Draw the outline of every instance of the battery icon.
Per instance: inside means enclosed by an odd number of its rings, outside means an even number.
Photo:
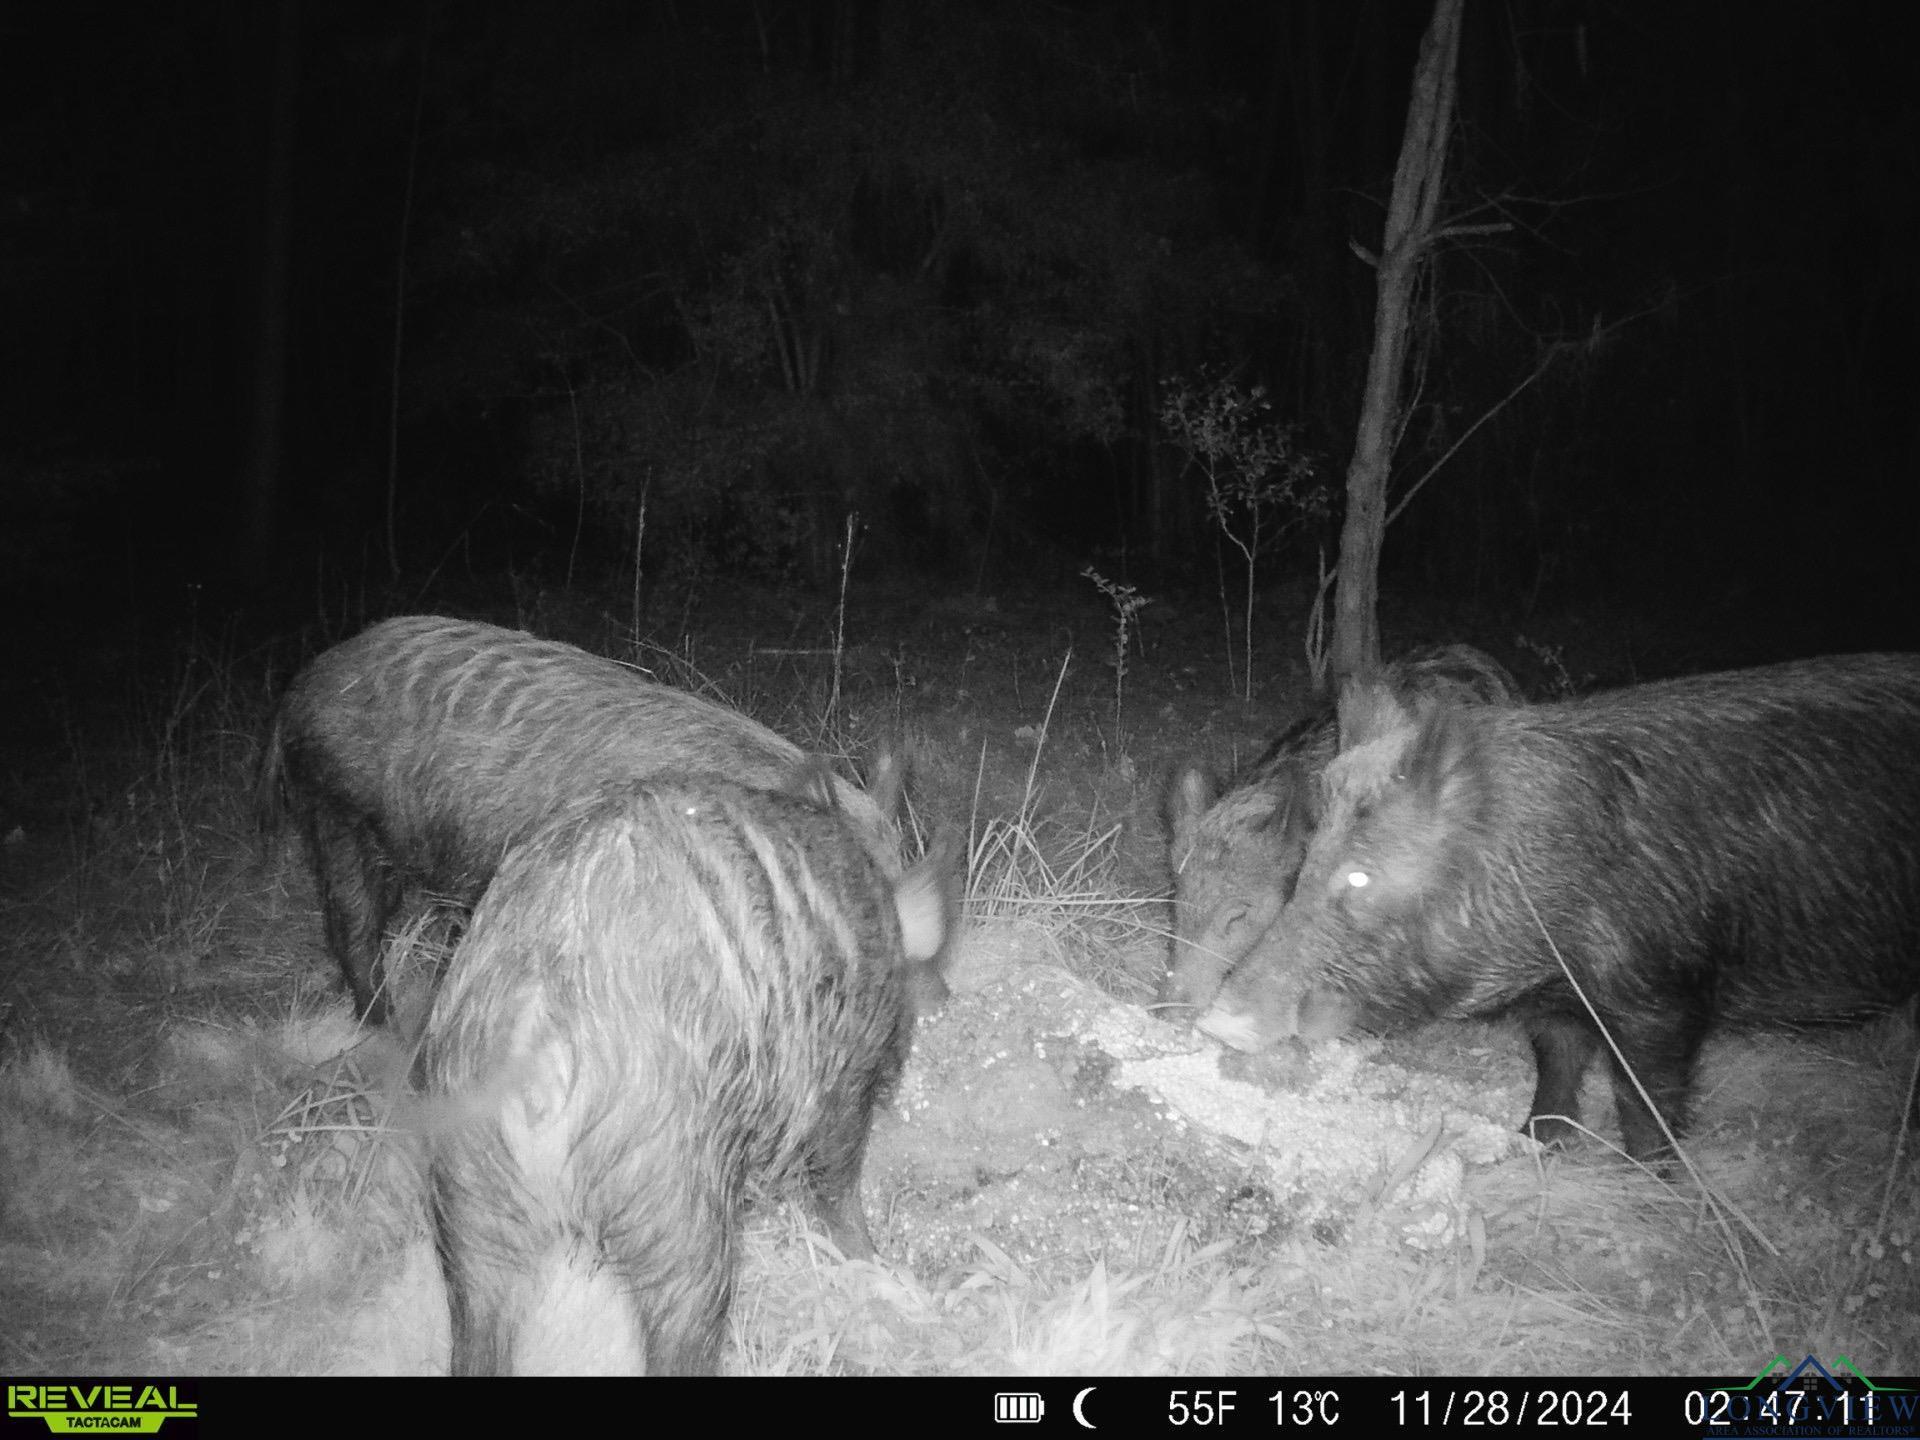
[[[994,1416],[996,1423],[1037,1423],[1044,1417],[1044,1403],[1041,1394],[1030,1392],[996,1392],[994,1396]]]

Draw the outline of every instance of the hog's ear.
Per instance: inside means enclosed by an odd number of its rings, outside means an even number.
[[[890,747],[877,753],[869,767],[869,779],[865,788],[882,816],[892,823],[898,817],[905,789],[904,767],[898,756]]]
[[[834,787],[834,775],[827,761],[817,754],[809,753],[796,763],[788,777],[786,788],[788,793],[825,811],[831,812],[839,809],[838,797]]]
[[[945,974],[954,952],[967,878],[967,858],[964,832],[949,828],[937,836],[930,850],[895,882],[894,897],[902,935],[906,978],[910,998],[917,1014],[930,1014],[944,1002],[948,993]]]
[[[1268,787],[1274,796],[1274,806],[1262,823],[1261,828],[1266,831],[1299,834],[1309,832],[1316,822],[1319,809],[1320,788],[1305,766],[1295,763],[1271,776]]]
[[[1356,677],[1344,682],[1338,700],[1339,742],[1342,752],[1380,738],[1408,722],[1410,716],[1385,679],[1377,676]]]
[[[1443,808],[1455,822],[1476,814],[1484,790],[1482,753],[1489,708],[1431,699],[1421,701],[1419,719],[1401,759],[1401,772],[1411,790],[1433,806]]]
[[[1200,819],[1213,805],[1218,795],[1218,786],[1209,771],[1198,765],[1189,765],[1181,770],[1166,795],[1165,813],[1169,828],[1176,842],[1182,842],[1189,837]]]

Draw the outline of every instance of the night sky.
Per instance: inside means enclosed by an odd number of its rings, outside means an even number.
[[[1413,3],[646,3],[206,3],[13,6],[0,33],[0,286],[6,370],[0,409],[0,583],[18,603],[116,613],[167,606],[185,585],[257,599],[336,575],[424,577],[457,547],[468,573],[624,574],[643,500],[651,571],[687,564],[797,587],[825,580],[846,511],[863,516],[863,566],[1004,589],[1087,562],[1162,591],[1214,585],[1216,544],[1201,489],[1158,421],[1169,386],[1210,376],[1264,389],[1290,446],[1339,497],[1371,336],[1375,248],[1427,6]],[[1889,6],[1467,2],[1448,213],[1493,230],[1448,244],[1428,273],[1395,485],[1402,491],[1530,374],[1540,375],[1454,453],[1387,537],[1386,586],[1511,614],[1639,603],[1686,625],[1797,623],[1789,649],[1916,645],[1916,68]],[[1298,525],[1266,573],[1298,577],[1337,532],[1338,509]]]

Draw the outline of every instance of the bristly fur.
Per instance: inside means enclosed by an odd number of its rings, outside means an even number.
[[[1261,757],[1222,794],[1203,770],[1190,766],[1177,777],[1166,804],[1175,892],[1172,961],[1160,999],[1203,1010],[1225,977],[1273,922],[1291,895],[1314,828],[1320,775],[1338,751],[1336,715],[1332,700],[1324,700],[1278,735]],[[1387,668],[1379,681],[1389,692],[1405,697],[1450,698],[1466,704],[1517,705],[1520,688],[1497,661],[1470,646],[1456,645],[1415,652]]]
[[[732,1290],[740,1215],[750,1184],[803,1191],[844,1254],[873,1254],[857,1191],[871,1113],[895,1083],[912,1038],[907,967],[937,966],[953,925],[951,884],[928,870],[952,859],[945,850],[891,882],[847,819],[800,798],[703,781],[636,787],[551,825],[509,856],[477,910],[428,1023],[424,1067],[430,1089],[464,1119],[430,1135],[431,1196],[451,1302],[455,1373],[593,1369],[710,1374],[717,1362]],[[556,1350],[554,1334],[583,1337],[584,1349]]]
[[[790,742],[740,713],[696,695],[653,682],[632,668],[560,643],[473,622],[418,615],[387,620],[320,655],[293,680],[276,714],[258,785],[262,814],[271,817],[283,800],[307,837],[320,888],[329,941],[364,1017],[383,1019],[380,940],[404,889],[413,888],[471,906],[508,850],[557,814],[588,802],[610,785],[662,775],[711,774],[766,788],[814,785],[849,817],[868,850],[891,875],[900,872],[900,837],[892,816],[857,786],[821,770],[813,781],[804,780],[806,756]]]
[[[1262,1049],[1281,1038],[1513,1011],[1531,1026],[1540,1073],[1530,1118],[1544,1138],[1566,1135],[1583,1070],[1602,1042],[1553,953],[1557,949],[1669,1124],[1680,1128],[1693,1059],[1711,1023],[1795,1025],[1850,1021],[1897,1004],[1920,990],[1920,655],[1832,657],[1651,684],[1554,704],[1509,709],[1406,699],[1379,685],[1357,687],[1341,700],[1342,752],[1323,774],[1319,824],[1289,905],[1224,987],[1202,1027],[1243,1049]],[[1657,1123],[1623,1076],[1614,1084],[1629,1152],[1649,1156],[1666,1143]]]

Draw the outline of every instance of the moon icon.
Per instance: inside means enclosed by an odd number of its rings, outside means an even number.
[[[1075,1420],[1083,1427],[1089,1429],[1098,1428],[1084,1415],[1083,1404],[1086,1399],[1093,1391],[1095,1387],[1090,1386],[1083,1389],[1075,1396],[1072,1407]]]

